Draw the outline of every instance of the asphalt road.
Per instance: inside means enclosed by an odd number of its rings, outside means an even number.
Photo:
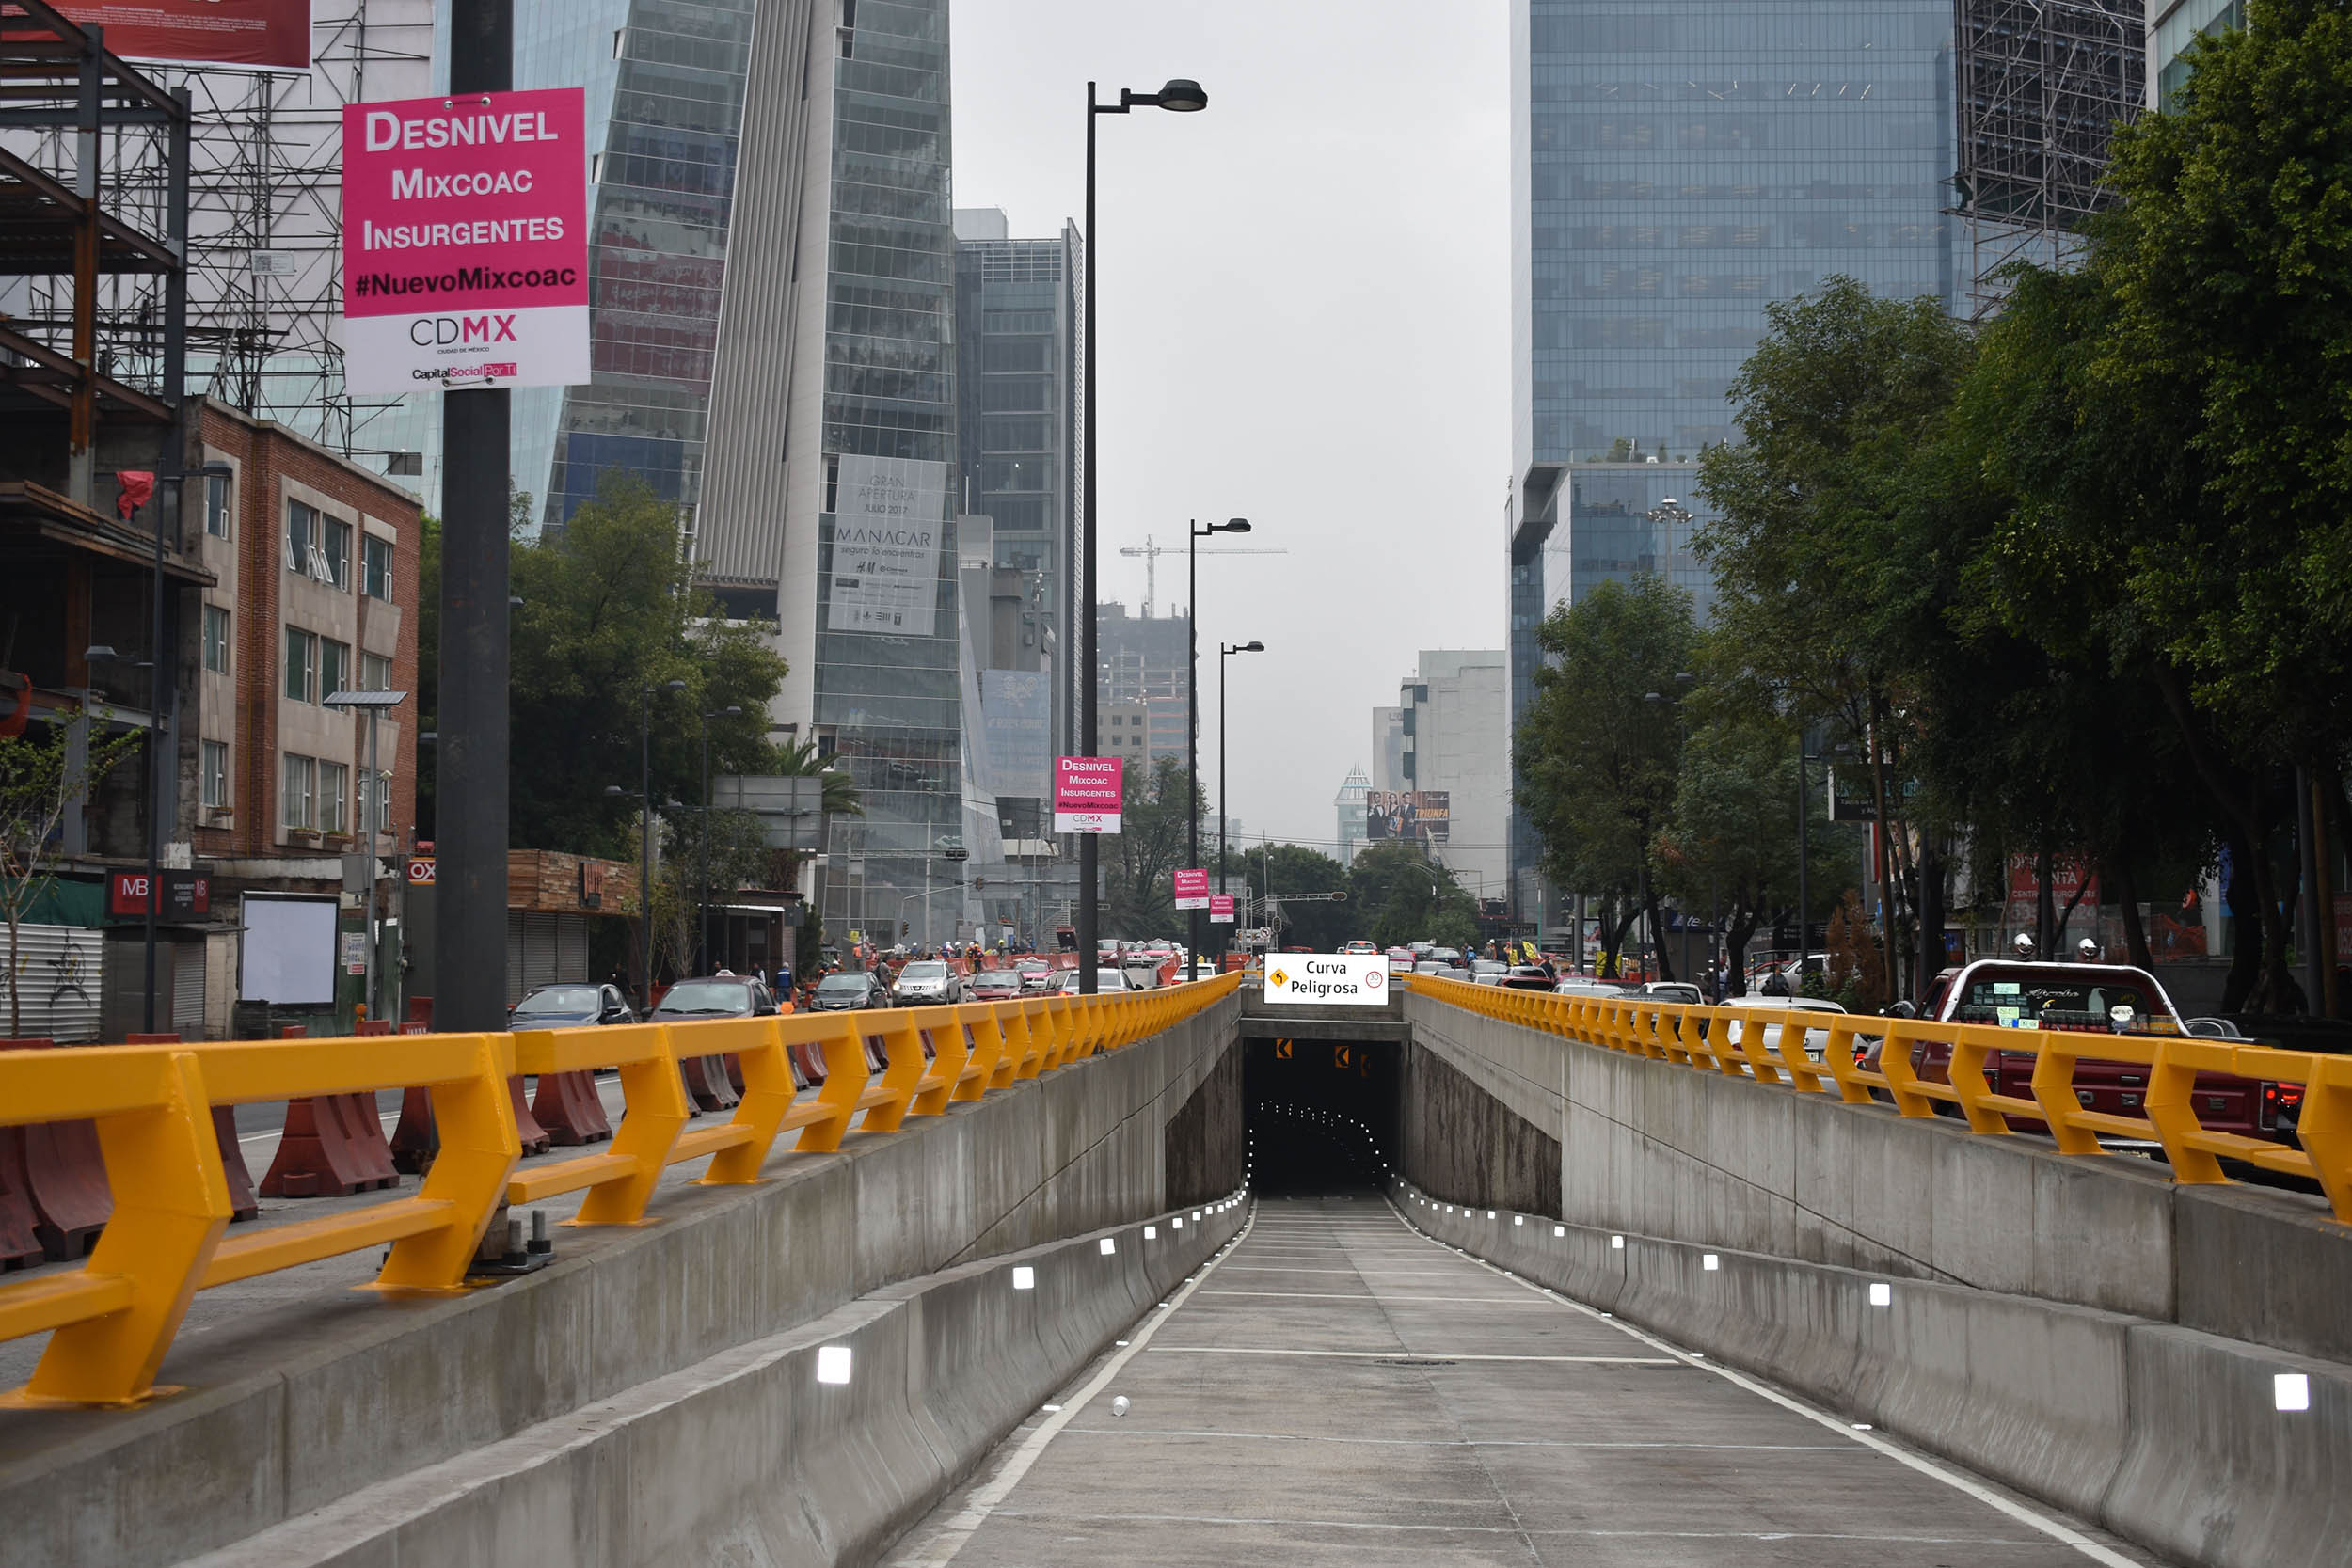
[[[2080,1524],[1794,1401],[1426,1239],[1378,1196],[1262,1202],[1243,1238],[1001,1446],[971,1481],[903,1539],[890,1568],[1091,1568],[1111,1561],[1178,1565],[1552,1564],[1592,1568],[2075,1568],[2154,1561]]]

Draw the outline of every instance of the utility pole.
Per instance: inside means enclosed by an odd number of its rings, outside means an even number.
[[[509,498],[511,393],[502,387],[444,391],[444,517],[437,768],[437,887],[435,1027],[450,1032],[502,1031],[507,1028],[505,951],[509,766]],[[513,0],[452,0],[450,90],[453,97],[509,91],[513,86]]]

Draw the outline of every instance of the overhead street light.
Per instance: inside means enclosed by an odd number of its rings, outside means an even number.
[[[1171,78],[1158,93],[1141,93],[1122,88],[1115,104],[1097,102],[1097,82],[1088,82],[1085,210],[1086,293],[1084,318],[1085,361],[1085,423],[1083,451],[1083,516],[1081,531],[1080,653],[1081,753],[1093,756],[1098,747],[1098,485],[1096,482],[1098,357],[1096,298],[1100,259],[1096,208],[1096,119],[1103,114],[1128,114],[1135,106],[1152,106],[1184,114],[1205,109],[1208,96],[1196,81]],[[1099,833],[1081,834],[1076,942],[1080,952],[1079,989],[1084,995],[1097,992]]]
[[[1218,884],[1222,885],[1229,850],[1231,815],[1226,778],[1227,739],[1226,661],[1235,654],[1265,652],[1263,641],[1254,641],[1240,644],[1219,644],[1219,775],[1218,802],[1220,817],[1219,831]]]
[[[1187,694],[1188,867],[1199,868],[1200,862],[1198,825],[1199,784],[1198,770],[1198,662],[1197,637],[1199,615],[1197,582],[1198,541],[1220,532],[1249,533],[1252,526],[1247,518],[1237,517],[1201,527],[1196,520],[1188,524],[1187,672]],[[1196,909],[1186,911],[1189,960],[1197,965],[1200,947],[1203,911]]]

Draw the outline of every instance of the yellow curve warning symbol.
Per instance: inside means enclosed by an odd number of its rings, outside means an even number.
[[[1285,971],[1278,967],[1266,978],[1267,984],[1277,989],[1286,988],[1288,984],[1288,977]]]

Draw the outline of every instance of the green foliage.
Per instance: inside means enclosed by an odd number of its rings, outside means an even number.
[[[56,841],[66,814],[77,800],[85,800],[110,772],[138,753],[142,731],[108,736],[93,732],[78,763],[70,743],[73,714],[58,714],[54,722],[29,726],[23,735],[0,736],[0,919],[8,927],[8,1029],[11,1037],[22,1033],[18,929],[33,914],[56,880]]]
[[[1219,875],[1234,883],[1245,881],[1255,895],[1348,893],[1347,901],[1297,903],[1282,906],[1282,929],[1277,945],[1302,945],[1328,953],[1362,933],[1366,918],[1357,901],[1347,869],[1332,857],[1311,847],[1290,844],[1275,844],[1251,849],[1232,845]],[[1213,932],[1228,932],[1230,927],[1211,927]]]
[[[1351,936],[1361,935],[1385,947],[1422,941],[1467,950],[1477,942],[1476,902],[1445,867],[1434,861],[1419,844],[1408,841],[1381,841],[1360,847],[1346,875],[1351,909],[1343,922]]]
[[[519,604],[512,618],[510,842],[516,846],[636,858],[636,800],[606,795],[609,785],[635,791],[641,775],[641,726],[650,718],[650,777],[655,802],[700,800],[704,714],[736,705],[740,713],[707,719],[711,773],[774,771],[782,761],[767,738],[767,705],[780,688],[786,667],[761,627],[722,620],[710,596],[694,589],[675,507],[634,478],[613,480],[563,526],[514,543],[509,578]],[[437,529],[428,528],[422,605],[437,605]],[[421,669],[437,669],[437,617],[428,607],[421,624],[428,636]],[[679,691],[659,689],[673,679],[685,683]]]
[[[1106,872],[1106,895],[1103,903],[1102,936],[1132,941],[1185,939],[1188,921],[1173,905],[1173,871],[1191,867],[1189,825],[1205,818],[1205,796],[1193,799],[1191,818],[1186,817],[1187,783],[1184,764],[1172,757],[1161,757],[1148,770],[1131,767],[1124,770],[1121,832],[1104,841],[1101,857]]]

